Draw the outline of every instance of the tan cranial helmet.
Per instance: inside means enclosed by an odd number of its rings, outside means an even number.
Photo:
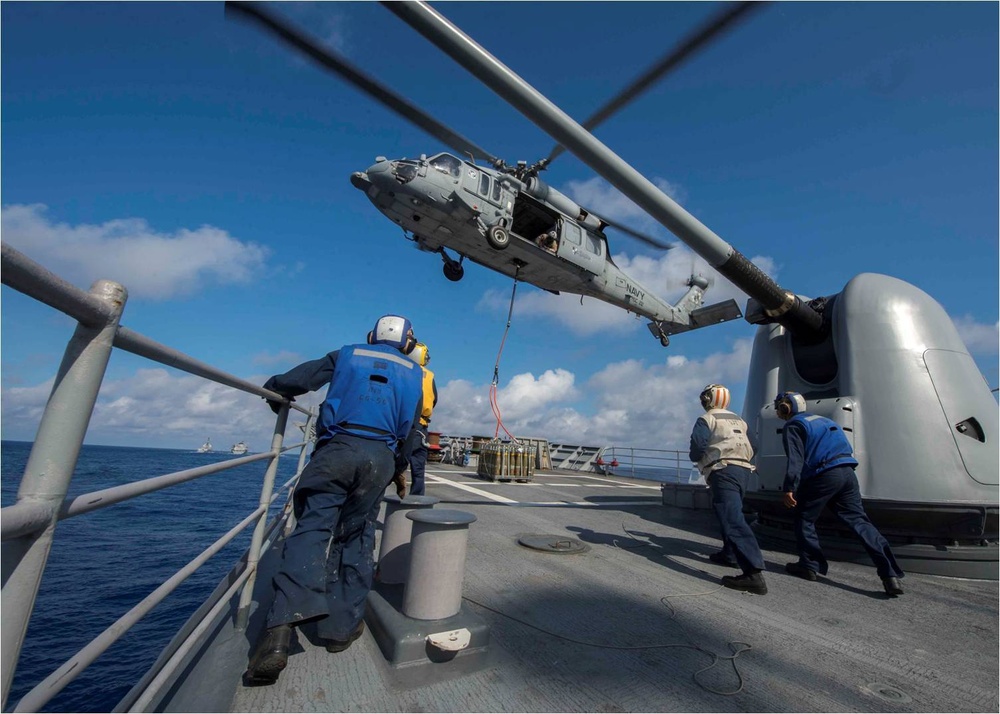
[[[729,405],[731,396],[729,389],[724,386],[717,384],[711,384],[706,386],[700,395],[700,400],[701,404],[706,411],[712,409],[726,409]]]

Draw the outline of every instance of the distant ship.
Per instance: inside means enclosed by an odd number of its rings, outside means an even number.
[[[197,449],[197,453],[206,453],[211,452],[213,448],[210,441],[209,437],[204,444]]]
[[[246,454],[248,451],[248,447],[245,442],[241,441],[231,447],[231,453],[239,455]]]

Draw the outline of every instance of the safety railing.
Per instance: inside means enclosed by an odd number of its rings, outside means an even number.
[[[693,466],[686,451],[630,447],[611,446],[603,448],[593,462],[595,471],[607,475],[618,475],[641,479],[648,479],[668,483],[687,483],[691,481]]]
[[[268,507],[283,493],[290,493],[305,462],[309,438],[298,444],[282,445],[290,407],[308,416],[304,433],[309,435],[315,414],[272,392],[224,372],[119,325],[127,298],[125,287],[107,280],[96,281],[88,293],[76,288],[6,244],[1,245],[0,274],[3,283],[76,319],[78,324],[66,348],[18,489],[16,503],[0,510],[0,538],[2,542],[2,676],[4,710],[57,524],[62,520],[81,515],[169,487],[258,461],[267,462],[257,508],[143,599],[20,699],[13,711],[38,711],[126,632],[222,548],[250,526],[254,526],[245,566],[230,588],[230,595],[242,589],[236,627],[246,626],[258,563],[280,519],[267,530]],[[113,347],[241,391],[281,402],[269,451],[112,487],[68,499],[69,486]],[[296,474],[276,491],[274,486],[280,454],[299,448]],[[184,644],[157,676],[164,677],[183,660]]]

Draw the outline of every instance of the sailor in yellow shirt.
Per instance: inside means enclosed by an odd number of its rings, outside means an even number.
[[[394,479],[401,497],[405,494],[405,480],[403,473],[409,465],[412,482],[411,495],[425,495],[425,470],[428,453],[428,431],[432,413],[437,402],[438,396],[433,372],[427,368],[430,358],[427,345],[418,341],[413,350],[408,356],[416,362],[422,369],[423,408],[418,420],[408,436],[408,443],[401,453],[410,452],[409,462],[398,458],[396,464],[396,475]]]

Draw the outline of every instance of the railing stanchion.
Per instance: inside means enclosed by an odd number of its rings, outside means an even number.
[[[51,545],[60,507],[66,495],[108,363],[120,317],[127,299],[127,291],[122,285],[106,280],[97,280],[88,293],[109,307],[105,325],[89,326],[79,323],[68,344],[38,429],[18,492],[18,501],[43,505],[51,513],[49,522],[45,529],[4,541],[2,545],[2,603],[4,624],[0,638],[2,646],[2,699],[4,708]]]
[[[245,629],[249,620],[249,614],[261,551],[268,515],[268,508],[273,490],[290,404],[284,403],[278,413],[271,444],[272,457],[265,474],[259,503],[263,508],[253,533],[246,566],[250,574],[242,590],[235,626],[240,630]]]

